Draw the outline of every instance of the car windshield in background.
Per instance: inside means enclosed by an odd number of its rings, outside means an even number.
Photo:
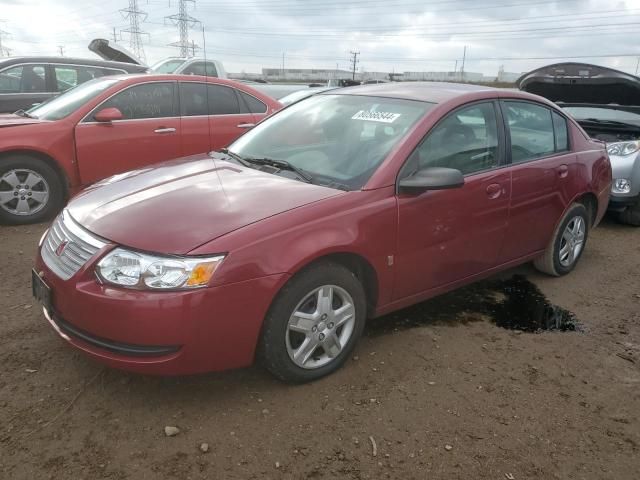
[[[185,61],[181,59],[176,59],[174,60],[168,60],[162,61],[154,65],[151,69],[156,73],[161,73],[170,74],[175,72]]]
[[[59,120],[68,116],[91,99],[95,97],[119,81],[110,77],[91,80],[69,90],[57,97],[55,97],[45,103],[36,106],[28,110],[29,116],[44,120]]]
[[[640,125],[640,115],[635,113],[626,111],[609,108],[588,107],[576,106],[567,106],[562,109],[577,120],[595,119],[603,121],[612,121],[628,123]]]
[[[245,158],[266,158],[285,161],[311,174],[314,183],[352,190],[361,188],[366,182],[392,149],[409,130],[435,104],[408,100],[351,95],[324,95],[320,94],[301,101],[265,120],[230,146],[229,150]]]

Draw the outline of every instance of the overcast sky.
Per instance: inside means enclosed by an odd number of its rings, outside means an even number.
[[[281,67],[283,52],[285,68],[349,68],[349,51],[361,51],[358,69],[366,71],[453,71],[457,59],[460,68],[465,44],[467,48],[466,71],[495,74],[501,65],[509,72],[523,72],[542,65],[568,60],[599,64],[635,73],[640,50],[640,0],[422,0],[199,0],[189,4],[189,14],[201,21],[205,31],[205,43],[200,25],[190,31],[190,37],[201,47],[206,43],[207,56],[221,60],[230,72],[260,72],[261,67]],[[112,38],[114,26],[118,35],[129,23],[118,10],[128,7],[129,0],[0,0],[0,29],[9,33],[2,36],[2,46],[10,49],[12,55],[56,55],[61,44],[66,56],[94,56],[85,48],[93,37]],[[178,29],[164,18],[178,12],[178,0],[139,0],[139,8],[149,13],[140,27],[150,34],[142,39],[148,64],[179,52],[167,44],[178,40]],[[122,33],[119,42],[129,48],[129,34]]]

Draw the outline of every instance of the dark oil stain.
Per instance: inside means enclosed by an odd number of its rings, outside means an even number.
[[[474,321],[482,321],[488,319],[502,328],[527,332],[554,331],[581,331],[580,326],[574,314],[549,302],[542,292],[523,275],[515,275],[509,278],[485,281],[470,285],[394,313],[369,321],[365,335],[373,336],[397,330],[417,327],[444,322],[448,323],[455,322],[463,324]]]

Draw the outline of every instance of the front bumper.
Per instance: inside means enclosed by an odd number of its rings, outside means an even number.
[[[94,277],[92,268],[84,268],[68,280],[63,280],[50,271],[38,255],[35,267],[52,290],[52,313],[46,316],[57,333],[69,343],[93,358],[112,367],[142,373],[165,375],[191,374],[245,367],[253,363],[256,345],[264,317],[277,291],[286,280],[287,274],[274,275],[232,284],[189,291],[153,292],[116,288],[98,283]]]
[[[608,210],[612,212],[622,212],[628,207],[640,204],[640,195],[631,196],[627,196],[612,194],[609,200]]]

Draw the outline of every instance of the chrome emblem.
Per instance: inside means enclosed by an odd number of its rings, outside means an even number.
[[[64,240],[56,247],[55,252],[56,256],[60,257],[63,254],[69,243],[69,241],[65,240]]]

